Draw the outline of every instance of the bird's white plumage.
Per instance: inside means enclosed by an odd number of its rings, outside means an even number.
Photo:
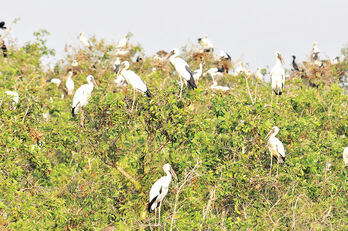
[[[129,35],[127,34],[125,34],[122,39],[118,42],[117,48],[126,48],[128,44],[129,39]]]
[[[230,88],[227,86],[218,86],[216,81],[213,81],[213,84],[211,85],[211,89],[215,90],[224,91],[228,91]]]
[[[346,167],[347,165],[348,167],[348,147],[346,147],[343,152],[343,159]]]
[[[70,72],[69,70],[68,75],[66,82],[66,87],[68,91],[68,95],[72,95],[74,90],[74,81],[72,79],[73,72],[71,70]]]
[[[61,80],[57,78],[53,78],[53,79],[48,80],[48,82],[53,83],[57,85],[59,87],[61,83]]]
[[[172,174],[176,179],[176,176],[170,164],[164,164],[163,169],[166,174],[166,176],[164,176],[159,179],[155,182],[151,188],[149,196],[149,209],[148,207],[149,212],[150,212],[156,209],[159,204],[160,207],[160,203],[161,203],[168,192],[169,186],[172,179]]]
[[[261,69],[262,68],[258,67],[255,74],[256,79],[260,80],[258,81],[263,81],[264,79],[264,78],[261,72]]]
[[[84,32],[81,32],[79,36],[79,39],[82,44],[86,47],[89,48],[91,46],[89,41],[88,39],[84,34]]]
[[[276,157],[278,161],[278,163],[283,163],[283,159],[285,159],[285,152],[284,147],[281,141],[276,137],[275,137],[278,133],[279,132],[279,128],[277,127],[273,127],[269,134],[269,138],[268,140],[267,147],[272,156]]]
[[[73,100],[72,108],[74,108],[74,114],[76,114],[80,109],[82,107],[87,105],[92,92],[94,87],[94,77],[91,75],[90,74],[87,78],[87,82],[89,83],[83,85],[79,87],[75,93]]]
[[[17,103],[18,105],[19,99],[19,94],[17,92],[11,91],[5,91],[5,95],[6,94],[11,97],[13,104],[14,107]]]
[[[207,35],[204,35],[203,37],[199,39],[199,44],[201,45],[203,49],[209,49],[209,50],[214,48],[214,47],[212,43],[209,39]]]
[[[202,67],[202,63],[200,63],[200,68],[196,70],[193,72],[193,76],[194,80],[198,82],[201,76],[203,71]]]
[[[182,58],[178,57],[179,53],[179,50],[176,48],[172,50],[173,55],[169,59],[171,63],[175,68],[176,72],[178,73],[179,77],[187,81],[189,81],[191,77],[191,73],[187,70],[187,66],[189,69],[189,66],[186,61],[185,62]]]
[[[221,71],[219,68],[213,67],[215,68],[210,68],[209,70],[204,73],[204,75],[210,75],[214,81],[215,81],[223,77],[222,69]]]
[[[285,71],[282,65],[283,65],[283,60],[281,54],[277,51],[276,53],[275,51],[276,62],[275,66],[271,69],[270,74],[271,79],[271,83],[273,91],[277,94],[281,94],[283,90],[283,88],[285,84]]]
[[[125,61],[121,64],[125,67],[120,71],[120,73],[127,82],[127,83],[131,85],[134,89],[143,93],[146,93],[148,89],[146,85],[143,81],[140,76],[139,76],[134,72],[130,70],[128,70],[129,66],[129,62],[127,61]]]

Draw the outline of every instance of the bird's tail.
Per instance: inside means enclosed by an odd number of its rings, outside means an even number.
[[[148,88],[147,91],[145,93],[147,97],[151,98],[153,96]]]
[[[148,209],[149,213],[151,213],[155,211],[151,209],[152,206],[155,201],[156,201],[157,197],[158,196],[155,197],[150,201],[148,205]]]
[[[75,117],[75,107],[73,107],[72,110],[72,116]]]
[[[192,75],[191,74],[190,80],[187,81],[189,88],[193,89],[197,88],[196,84]]]

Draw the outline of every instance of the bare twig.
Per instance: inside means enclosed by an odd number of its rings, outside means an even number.
[[[174,219],[176,215],[179,198],[181,192],[186,184],[196,176],[196,169],[199,165],[199,160],[197,159],[196,165],[187,173],[185,174],[184,179],[180,186],[176,185],[176,189],[177,189],[175,196],[175,201],[173,210],[173,214],[171,218],[170,231],[174,230],[173,229]]]
[[[252,104],[254,104],[254,102],[252,96],[250,92],[250,90],[246,75],[244,73],[245,81],[246,79],[247,90],[251,100]]]

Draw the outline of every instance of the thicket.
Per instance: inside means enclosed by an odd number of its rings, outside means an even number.
[[[67,47],[67,56],[57,63],[53,69],[46,70],[42,64],[42,58],[53,55],[54,51],[46,46],[46,31],[35,33],[35,38],[20,48],[14,43],[8,43],[8,58],[0,57],[0,225],[4,230],[99,230],[106,227],[113,227],[117,230],[237,230],[347,230],[347,172],[342,159],[342,151],[348,144],[348,98],[338,84],[340,75],[348,70],[347,56],[340,64],[330,66],[330,71],[320,72],[327,84],[316,83],[316,87],[309,86],[306,79],[294,76],[286,80],[285,89],[277,104],[273,95],[273,104],[269,106],[272,92],[270,84],[243,75],[235,76],[226,74],[220,83],[232,87],[228,92],[211,91],[211,77],[202,77],[195,91],[184,90],[183,98],[179,99],[178,77],[168,65],[168,72],[158,69],[153,73],[153,60],[147,56],[141,63],[131,63],[131,69],[140,75],[147,84],[154,96],[150,99],[137,93],[135,109],[131,111],[133,92],[130,86],[119,90],[112,81],[115,77],[113,63],[115,45],[106,43],[103,39],[92,38],[93,46],[91,50]],[[89,103],[85,109],[85,126],[80,128],[79,117],[71,118],[72,95],[62,98],[63,90],[45,81],[50,78],[61,78],[65,84],[65,77],[73,59],[79,62],[78,74],[73,77],[76,88],[85,83],[87,74],[94,75],[99,89],[94,89]],[[171,183],[169,192],[162,206],[162,227],[146,226],[152,222],[153,214],[147,214],[148,193],[153,183],[164,174],[161,166],[170,162],[180,181]],[[270,173],[270,155],[267,151],[265,136],[274,125],[280,128],[279,139],[284,143],[287,162],[283,165],[274,164]],[[16,90],[19,94],[19,102],[14,110],[10,97],[3,93],[7,90]],[[199,63],[185,56],[193,70],[198,68]],[[138,45],[132,54],[142,49]]]

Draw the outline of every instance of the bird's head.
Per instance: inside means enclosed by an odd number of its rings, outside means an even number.
[[[282,56],[279,51],[276,51],[275,54],[276,59],[278,59],[282,64],[283,65],[284,65],[284,61],[282,57]]]
[[[293,55],[292,57],[295,61],[296,58],[297,57]]]
[[[169,53],[168,52],[167,59],[174,55],[176,56],[179,55],[179,50],[176,48],[172,49]]]
[[[279,128],[276,126],[274,126],[266,136],[265,138],[267,139],[272,135],[274,134],[275,135],[279,132]]]
[[[92,83],[97,89],[97,85],[93,76],[92,75],[88,75],[87,78],[87,82],[90,83]]]
[[[178,180],[178,179],[173,169],[170,164],[169,165],[168,163],[164,165],[163,168],[164,172],[168,173],[168,171],[177,182]]]

